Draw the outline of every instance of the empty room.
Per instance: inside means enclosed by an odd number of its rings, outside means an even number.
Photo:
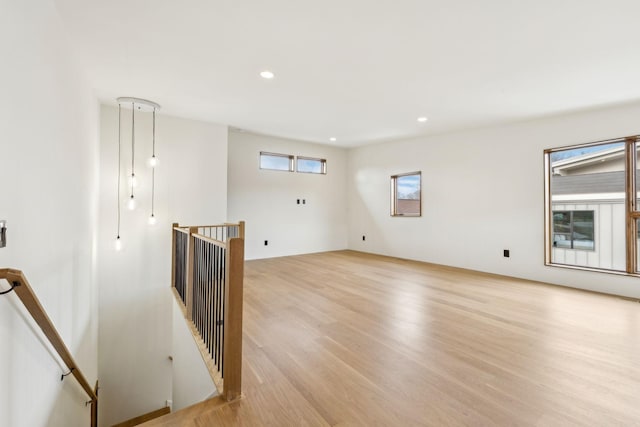
[[[510,2],[506,1],[296,1],[5,0],[0,15],[3,56],[0,234],[0,427],[107,426],[640,426],[640,174],[640,55],[636,25],[640,3],[631,0]]]

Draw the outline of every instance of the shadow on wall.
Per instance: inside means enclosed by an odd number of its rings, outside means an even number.
[[[350,245],[349,249],[378,254],[385,254],[389,251],[384,249],[389,248],[389,243],[385,239],[385,233],[382,232],[382,224],[377,223],[371,213],[375,211],[375,207],[366,205],[365,201],[358,191],[356,194],[356,205],[363,207],[352,220],[357,220],[357,224],[349,224],[349,229],[354,236],[355,245]],[[363,242],[362,238],[363,235],[367,237]]]
[[[101,334],[100,371],[100,404],[99,415],[100,425],[111,425],[163,407],[171,395],[171,362],[168,357],[171,353],[171,291],[168,286],[142,289],[134,292],[126,299],[119,299],[101,306],[101,316],[109,326],[108,331],[103,330]],[[151,384],[154,391],[153,395],[147,392]]]

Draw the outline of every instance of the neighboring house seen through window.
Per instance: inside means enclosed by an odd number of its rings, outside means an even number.
[[[640,216],[639,203],[633,203],[639,187],[635,182],[638,166],[638,148],[640,144],[635,136],[594,143],[545,150],[545,263],[549,265],[561,265],[640,274],[640,254],[638,237]]]
[[[594,250],[594,211],[579,211],[553,211],[553,247],[571,249]]]

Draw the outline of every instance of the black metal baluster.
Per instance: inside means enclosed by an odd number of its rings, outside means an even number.
[[[219,369],[222,374],[224,366],[224,337],[225,333],[224,324],[225,303],[226,271],[226,260],[227,254],[226,247],[223,251],[222,259],[221,280],[222,284],[221,288],[222,292],[221,305],[221,320],[222,318],[221,327],[221,332],[220,355],[220,360]]]
[[[211,328],[210,329],[211,321],[211,285],[209,277],[211,258],[210,260],[210,255],[211,243],[206,242],[206,268],[204,273],[206,285],[206,302],[205,307],[206,313],[205,320],[206,338],[205,342],[210,355],[210,350],[209,348]]]
[[[214,342],[214,350],[213,354],[214,362],[217,366],[218,355],[217,353],[218,345],[218,338],[219,334],[218,325],[218,315],[219,293],[219,285],[218,281],[217,272],[219,264],[219,247],[215,245],[214,252],[214,263],[212,271],[215,288],[214,315],[214,335],[215,333]]]

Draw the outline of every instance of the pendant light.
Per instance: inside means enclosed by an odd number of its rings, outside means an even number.
[[[121,164],[121,106],[119,103],[118,108],[118,162],[117,185],[117,236],[115,242],[115,250],[119,252],[122,248],[122,242],[120,236],[121,210],[120,202],[121,198],[120,187],[121,176],[120,178],[121,170],[120,168]]]
[[[131,97],[117,97],[118,107],[118,225],[116,243],[116,249],[120,250],[122,246],[120,237],[121,195],[121,137],[122,107],[129,107],[132,109],[131,120],[131,172],[129,176],[129,195],[127,199],[127,208],[132,211],[136,209],[138,200],[135,194],[139,178],[136,174],[135,166],[136,132],[136,110],[141,113],[152,112],[152,155],[148,162],[151,167],[151,214],[148,220],[149,224],[154,225],[157,220],[155,216],[155,169],[158,164],[155,149],[156,119],[156,112],[160,109],[160,105],[154,102],[143,99]]]
[[[158,162],[157,158],[155,154],[155,144],[156,122],[156,109],[154,106],[153,113],[152,138],[152,156],[149,161],[151,168],[152,183],[151,188],[151,214],[148,220],[149,225],[154,225],[158,222],[155,216],[155,167],[157,166]]]
[[[152,155],[150,159],[149,160],[149,165],[151,168],[155,168],[158,164],[159,161],[155,153],[155,144],[156,122],[156,109],[154,106],[153,113],[153,122],[152,143]]]
[[[135,101],[132,101],[132,115],[131,138],[131,165],[130,188],[130,198],[128,202],[128,206],[129,210],[134,210],[136,206],[136,201],[134,195],[134,187],[137,185],[135,173],[135,109],[136,111]]]

